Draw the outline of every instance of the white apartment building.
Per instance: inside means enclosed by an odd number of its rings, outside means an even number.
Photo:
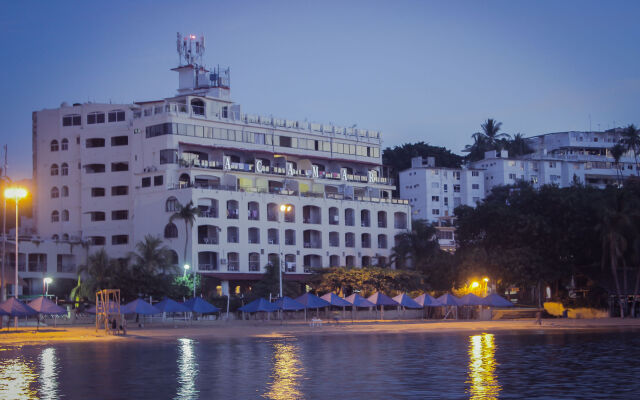
[[[104,247],[111,257],[124,257],[148,234],[160,236],[172,250],[175,265],[189,264],[199,273],[219,278],[223,283],[259,280],[266,264],[281,256],[289,279],[301,278],[313,267],[374,265],[388,263],[395,235],[412,228],[408,201],[391,198],[395,183],[382,175],[381,134],[376,131],[247,114],[230,98],[230,69],[217,68],[209,70],[200,62],[205,43],[192,36],[177,39],[182,63],[175,69],[179,82],[177,95],[168,98],[132,104],[62,104],[60,108],[33,112],[33,143],[34,177],[37,189],[34,214],[38,235],[60,241],[88,240],[90,252]],[[201,212],[186,236],[183,220],[168,221],[173,213],[191,201]]]
[[[399,179],[400,197],[408,201],[411,207],[411,215],[413,220],[425,220],[432,223],[437,222],[443,217],[453,216],[455,208],[461,205],[475,206],[484,196],[484,180],[483,171],[476,169],[457,169],[437,167],[433,157],[424,158],[415,156],[411,161],[411,168],[400,172]]]
[[[516,158],[510,158],[507,151],[488,151],[484,159],[470,164],[473,168],[483,169],[485,173],[485,194],[489,194],[493,187],[501,185],[511,185],[520,180],[531,182],[534,187],[550,184],[566,187],[576,182],[603,188],[609,184],[616,184],[625,178],[636,174],[633,153],[627,153],[621,158],[619,166],[616,165],[609,149],[619,141],[619,129],[603,132],[568,132],[550,133],[526,139],[535,153]]]

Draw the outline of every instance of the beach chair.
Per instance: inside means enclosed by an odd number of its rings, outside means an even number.
[[[310,326],[313,327],[317,327],[322,326],[323,322],[323,320],[314,317],[314,318],[311,319]]]

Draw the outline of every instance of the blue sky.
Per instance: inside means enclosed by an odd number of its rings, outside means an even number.
[[[42,2],[0,2],[0,48],[3,54],[0,78],[2,121],[0,143],[9,145],[9,174],[15,178],[31,177],[31,111],[60,106],[60,102],[130,102],[168,97],[175,93],[178,77],[169,70],[177,64],[175,32],[204,33],[207,43],[205,63],[232,66],[232,98],[242,105],[244,112],[375,129],[383,131],[384,147],[418,141],[449,147],[458,154],[486,117],[502,120],[505,132],[534,135],[546,132],[589,129],[589,114],[593,130],[640,122],[640,22],[640,2],[540,1],[383,1],[228,1]]]

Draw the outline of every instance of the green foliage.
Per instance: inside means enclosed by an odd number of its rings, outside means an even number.
[[[355,291],[360,291],[361,295],[368,296],[379,290],[388,295],[395,295],[404,292],[411,292],[423,289],[425,284],[422,274],[416,271],[396,270],[381,268],[361,268],[333,267],[326,269],[318,270],[309,278],[308,283],[316,292],[320,293],[335,292],[340,295],[345,296],[349,295]]]
[[[511,157],[528,154],[534,151],[527,145],[524,135],[517,133],[512,137],[508,134],[501,132],[502,123],[490,118],[481,125],[482,131],[474,133],[472,136],[474,143],[465,147],[464,152],[467,152],[466,160],[471,161],[477,161],[484,158],[484,153],[488,151],[507,149]]]
[[[189,238],[189,234],[195,222],[196,218],[199,214],[199,209],[193,205],[193,201],[191,201],[185,205],[178,204],[178,211],[171,215],[169,222],[173,222],[174,220],[178,219],[183,221],[185,225],[185,237],[184,258],[184,262],[187,262],[187,249]]]
[[[255,284],[252,289],[252,294],[256,297],[262,297],[268,299],[270,294],[272,298],[279,297],[279,278],[277,265],[280,265],[278,258],[274,258],[273,265],[267,263],[262,279]],[[283,296],[296,297],[301,294],[299,284],[285,279],[286,273],[283,273]]]

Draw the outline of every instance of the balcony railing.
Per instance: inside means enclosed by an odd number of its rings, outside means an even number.
[[[218,237],[199,237],[198,239],[198,243],[201,244],[218,244],[219,242]]]
[[[228,271],[239,271],[239,262],[237,261],[229,261],[227,268]]]
[[[260,271],[260,267],[259,262],[249,262],[249,271],[254,272]]]
[[[76,271],[76,265],[74,264],[58,264],[57,267],[57,272],[60,273],[75,273]]]
[[[218,270],[217,266],[216,264],[206,263],[201,263],[199,264],[198,265],[198,269],[201,271],[214,271]]]
[[[29,272],[46,272],[46,263],[40,262],[29,262],[28,267]]]

